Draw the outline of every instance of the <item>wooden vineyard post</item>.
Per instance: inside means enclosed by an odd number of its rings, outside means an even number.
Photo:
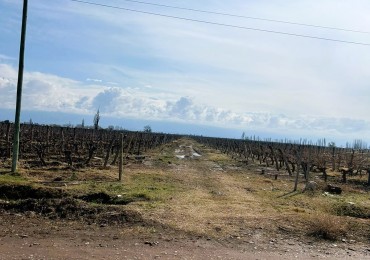
[[[298,181],[299,177],[299,173],[301,165],[302,157],[302,149],[304,148],[300,147],[299,146],[298,151],[295,151],[296,155],[297,165],[296,174],[295,178],[294,189],[293,191],[297,191]]]
[[[119,159],[119,181],[122,181],[123,165],[123,141],[124,137],[122,132],[120,135],[120,142]]]

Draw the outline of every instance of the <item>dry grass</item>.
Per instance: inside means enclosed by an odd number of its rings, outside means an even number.
[[[347,235],[348,225],[346,221],[339,217],[334,216],[327,214],[320,213],[316,213],[308,218],[309,224],[307,231],[308,235],[328,240],[337,240]]]

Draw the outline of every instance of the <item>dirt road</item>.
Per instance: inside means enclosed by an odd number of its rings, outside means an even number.
[[[318,258],[333,259],[370,259],[370,255],[365,253],[365,247],[358,246],[348,247],[333,244],[311,245],[291,241],[277,241],[275,248],[270,242],[265,244],[257,244],[247,243],[243,245],[231,241],[227,243],[195,237],[168,236],[164,234],[154,234],[149,237],[134,236],[134,232],[130,234],[130,227],[87,225],[76,222],[64,221],[52,221],[37,217],[17,215],[11,215],[3,213],[0,218],[0,259],[314,259]]]

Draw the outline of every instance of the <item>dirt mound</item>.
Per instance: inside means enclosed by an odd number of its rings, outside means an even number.
[[[102,223],[111,224],[138,223],[143,221],[141,216],[138,213],[114,206],[94,205],[89,205],[88,203],[72,198],[63,198],[61,199],[27,199],[9,202],[10,201],[0,201],[0,210],[4,210],[16,213],[21,213],[36,214],[45,216],[51,219],[59,219],[78,220],[93,223],[104,224]]]
[[[94,193],[85,195],[78,197],[78,198],[87,202],[91,202],[107,204],[111,204],[112,198],[111,196],[103,192],[98,192],[100,193]]]
[[[350,202],[349,203],[343,202],[339,202],[333,205],[333,207],[336,214],[336,215],[341,216],[346,216],[350,217],[366,219],[370,219],[370,208],[368,207],[363,206]]]
[[[9,211],[15,213],[22,213],[33,215],[39,215],[47,217],[51,219],[62,219],[77,220],[92,223],[101,223],[117,224],[142,222],[142,218],[139,214],[114,205],[126,205],[136,200],[132,198],[115,197],[103,192],[88,194],[74,197],[62,189],[45,187],[38,187],[33,185],[5,184],[0,186],[0,210]]]
[[[111,205],[125,205],[138,201],[144,201],[149,199],[144,196],[135,196],[137,197],[120,195],[118,196],[112,196],[104,192],[97,192],[99,193],[94,193],[83,195],[75,198],[88,202]]]
[[[22,185],[16,184],[18,185],[8,184],[3,184],[1,185],[0,186],[0,198],[11,200],[15,200],[27,198],[37,199],[48,198],[61,198],[66,196],[61,189],[56,189],[41,187],[35,187],[31,185]]]

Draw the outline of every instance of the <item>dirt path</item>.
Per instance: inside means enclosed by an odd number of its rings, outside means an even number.
[[[266,244],[252,244],[243,246],[230,244],[224,244],[217,241],[200,238],[182,237],[165,237],[160,234],[156,234],[149,237],[137,237],[127,231],[128,227],[117,227],[90,225],[84,225],[78,222],[58,221],[49,221],[36,217],[26,217],[19,215],[2,214],[0,218],[0,228],[1,232],[0,243],[0,259],[311,259],[315,258],[336,259],[370,259],[370,256],[360,252],[358,247],[344,249],[332,246],[325,249],[324,245],[318,246],[312,246],[291,242],[282,247],[263,249],[269,246]]]

